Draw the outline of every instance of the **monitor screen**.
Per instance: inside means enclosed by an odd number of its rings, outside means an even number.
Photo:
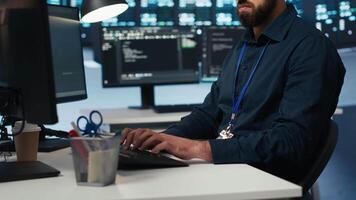
[[[102,59],[103,69],[103,87],[124,86],[134,86],[149,85],[166,84],[191,83],[199,81],[199,61],[200,37],[201,29],[196,29],[158,28],[140,28],[130,29],[108,28],[103,29]]]
[[[77,8],[73,8],[60,6],[48,6],[49,20],[52,52],[52,56],[54,71],[57,103],[65,102],[84,99],[87,97],[85,80],[82,47],[80,36],[79,12]]]
[[[222,70],[222,65],[224,60],[228,53],[241,39],[245,32],[245,29],[240,27],[209,27],[204,30],[202,47],[203,51],[202,62],[203,80],[207,80],[210,78],[215,78],[219,75]]]

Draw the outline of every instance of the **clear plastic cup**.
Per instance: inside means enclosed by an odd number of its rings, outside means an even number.
[[[94,186],[104,186],[112,184],[115,184],[119,154],[119,137],[105,138],[87,138],[80,137],[76,138],[72,138],[70,141],[71,146],[76,179],[77,185]]]

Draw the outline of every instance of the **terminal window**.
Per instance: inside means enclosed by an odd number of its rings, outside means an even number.
[[[203,65],[203,78],[216,77],[219,75],[222,69],[222,65],[225,58],[228,53],[240,40],[245,33],[245,29],[238,27],[209,27],[204,31],[203,42],[202,47],[203,45],[202,67]]]
[[[167,28],[161,28],[157,27],[153,28],[148,27],[146,28],[126,29],[110,28],[103,28],[103,43],[102,47],[103,63],[103,83],[104,87],[109,87],[130,85],[151,84],[159,84],[182,83],[197,82],[199,79],[199,35],[197,29],[184,29],[186,30]]]

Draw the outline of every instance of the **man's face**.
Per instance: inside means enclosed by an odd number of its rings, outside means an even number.
[[[238,1],[237,12],[241,21],[242,25],[246,27],[253,27],[261,25],[265,20],[267,20],[276,7],[277,3],[278,0],[236,0]]]

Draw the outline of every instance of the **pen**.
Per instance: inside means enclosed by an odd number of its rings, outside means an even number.
[[[71,124],[72,128],[73,126],[74,132],[75,130],[78,134],[78,137],[82,137],[81,133],[79,129],[76,124],[72,121]]]

